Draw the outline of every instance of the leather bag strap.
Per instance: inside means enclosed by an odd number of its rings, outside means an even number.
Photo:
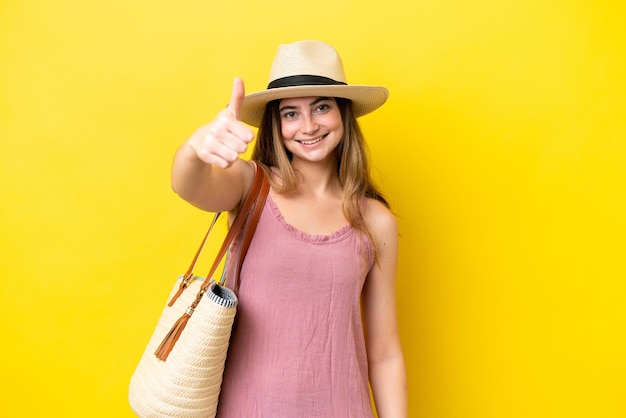
[[[262,211],[263,205],[269,190],[269,184],[264,172],[254,161],[255,172],[254,181],[246,197],[241,205],[238,213],[226,236],[218,254],[195,299],[178,320],[174,324],[154,353],[159,360],[166,361],[174,346],[185,328],[187,323],[204,295],[209,289],[212,283],[212,277],[220,262],[224,257],[228,248],[239,234],[245,231],[244,240],[245,245],[241,249],[246,251],[256,228],[256,224]],[[217,213],[207,234],[203,240],[189,270],[188,278],[182,280],[177,292],[167,305],[171,306],[187,287],[189,280],[193,279],[193,268],[210,232],[219,216]],[[240,270],[245,253],[239,255],[237,266]]]
[[[224,257],[228,249],[237,236],[244,234],[243,242],[248,244],[242,245],[242,250],[238,256],[237,270],[235,276],[237,282],[242,263],[252,238],[265,201],[269,190],[269,183],[264,172],[255,161],[252,161],[255,169],[254,179],[251,187],[241,205],[235,219],[230,227],[207,276],[201,287],[201,292],[206,291],[215,272],[221,261]],[[193,272],[198,259],[205,245],[209,235],[222,212],[216,212],[210,226],[201,243],[187,271],[184,276],[178,291],[169,302],[167,306],[172,306],[176,300],[189,284],[194,277]]]
[[[237,255],[237,260],[234,281],[232,288],[235,293],[238,293],[239,279],[243,263],[249,247],[253,238],[259,220],[269,191],[269,182],[263,173],[263,181],[257,199],[254,201],[249,220],[245,225],[243,234],[243,238],[241,248]]]

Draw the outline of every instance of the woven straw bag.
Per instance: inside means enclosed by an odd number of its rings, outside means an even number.
[[[206,278],[195,276],[193,270],[204,245],[220,214],[216,214],[186,274],[179,276],[169,296],[169,302],[163,310],[153,334],[130,380],[129,401],[132,409],[140,417],[146,418],[159,417],[214,417],[216,413],[223,372],[238,301],[235,292],[211,279],[231,243],[238,237],[243,237],[241,251],[237,256],[235,280],[232,289],[237,289],[239,272],[262,210],[270,186],[263,172],[255,163],[255,177],[252,187],[228,233]]]

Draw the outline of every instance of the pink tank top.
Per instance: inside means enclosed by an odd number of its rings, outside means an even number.
[[[369,396],[367,359],[360,310],[360,295],[367,274],[373,265],[373,249],[369,240],[365,239],[348,225],[329,235],[314,235],[303,233],[285,222],[275,202],[268,197],[241,272],[238,312],[227,360],[217,418],[324,418],[373,417]]]

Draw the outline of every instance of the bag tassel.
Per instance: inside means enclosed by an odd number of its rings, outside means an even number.
[[[182,333],[194,309],[190,306],[185,313],[178,319],[159,346],[155,352],[156,357],[161,360],[165,361]]]

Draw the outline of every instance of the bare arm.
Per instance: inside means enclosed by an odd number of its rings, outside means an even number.
[[[178,150],[174,158],[172,170],[172,189],[191,204],[208,211],[222,211],[235,209],[249,188],[253,177],[251,164],[240,159],[239,155],[245,152],[254,135],[251,129],[240,121],[240,110],[244,95],[243,81],[238,78],[234,81],[231,100],[227,108],[220,112],[214,120],[198,129]]]
[[[404,418],[408,417],[407,381],[403,354],[398,331],[396,312],[396,289],[395,282],[398,247],[398,234],[396,220],[389,210],[378,202],[368,201],[365,219],[376,242],[378,253],[378,262],[368,275],[363,293],[363,312],[364,316],[369,369],[369,377],[379,418]]]

